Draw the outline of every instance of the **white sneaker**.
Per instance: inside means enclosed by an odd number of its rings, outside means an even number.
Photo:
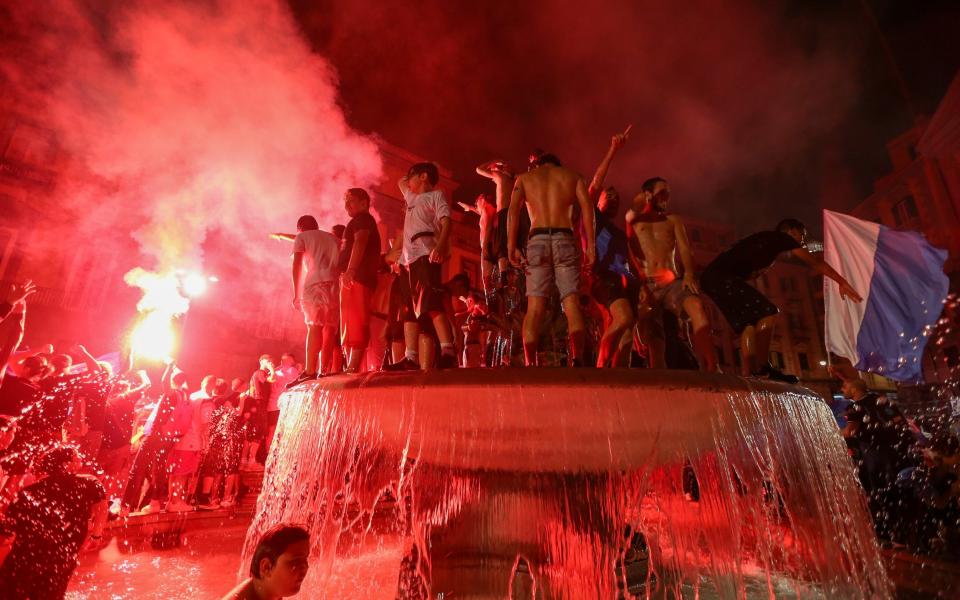
[[[236,505],[236,501],[233,499],[226,499],[221,502],[220,501],[219,507],[222,508],[231,508]]]
[[[144,515],[153,514],[157,514],[161,512],[161,503],[157,500],[153,500],[137,514]]]

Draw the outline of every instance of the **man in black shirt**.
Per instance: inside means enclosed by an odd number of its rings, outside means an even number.
[[[741,335],[740,349],[744,376],[760,376],[797,384],[798,378],[773,368],[767,361],[775,320],[780,309],[747,282],[758,277],[783,254],[788,252],[818,272],[838,283],[841,296],[861,303],[862,298],[843,277],[819,257],[811,254],[804,246],[807,228],[797,219],[784,219],[774,230],[755,233],[741,240],[715,258],[707,267],[701,276],[700,287],[715,303],[734,331]]]
[[[370,337],[371,299],[377,284],[377,275],[380,259],[381,240],[376,222],[369,212],[370,196],[363,188],[351,188],[344,195],[345,210],[351,218],[346,227],[339,257],[339,266],[342,273],[340,291],[341,323],[341,343],[347,354],[347,366],[344,372],[353,373],[360,371]]]

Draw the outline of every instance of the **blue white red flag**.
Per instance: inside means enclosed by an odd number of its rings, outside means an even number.
[[[843,214],[824,210],[824,260],[840,273],[865,300],[860,304],[841,299],[838,285],[827,278],[825,282],[825,339],[828,352],[848,358],[857,370],[872,372],[900,381],[915,381],[921,378],[923,353],[928,335],[940,316],[948,290],[948,279],[943,270],[948,252],[931,246],[919,232],[894,230],[882,225]]]

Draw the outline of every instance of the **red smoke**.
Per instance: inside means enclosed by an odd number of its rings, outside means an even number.
[[[219,0],[215,2],[114,2],[95,8],[80,0],[25,2],[9,9],[0,75],[12,91],[13,110],[52,129],[68,160],[61,166],[53,201],[66,216],[63,223],[38,223],[34,229],[47,233],[34,248],[31,277],[44,279],[42,258],[50,248],[84,247],[121,260],[121,272],[138,265],[164,273],[176,268],[225,271],[229,275],[216,291],[230,315],[264,313],[263,300],[289,296],[289,248],[266,237],[269,231],[293,231],[298,215],[310,213],[326,228],[343,220],[342,193],[347,187],[376,183],[382,166],[375,142],[349,128],[338,103],[337,76],[329,64],[306,45],[287,6],[278,0]],[[276,319],[296,318],[285,302]],[[131,236],[139,245],[132,252]]]

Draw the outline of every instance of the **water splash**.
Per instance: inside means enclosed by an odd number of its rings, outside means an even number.
[[[334,597],[333,585],[343,593],[343,576],[330,577],[347,560],[355,566],[355,588],[348,595],[369,598],[490,598],[741,597],[754,595],[843,598],[885,598],[891,594],[865,503],[828,406],[802,390],[768,384],[752,388],[738,378],[678,372],[497,369],[327,378],[287,393],[257,510],[245,544],[243,565],[247,564],[259,533],[280,521],[305,523],[312,532],[312,570],[301,592],[307,597]],[[396,572],[393,585],[383,586],[383,570]]]

